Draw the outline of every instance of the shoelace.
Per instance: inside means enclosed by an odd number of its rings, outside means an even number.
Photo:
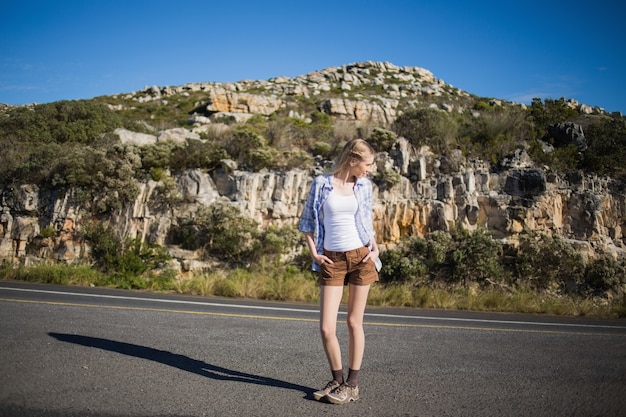
[[[349,387],[347,385],[343,384],[336,389],[335,395],[342,395],[346,394]]]
[[[325,387],[324,390],[329,389],[333,389],[339,386],[335,381],[329,381]]]

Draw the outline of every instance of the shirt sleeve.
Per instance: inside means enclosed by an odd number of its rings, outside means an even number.
[[[316,218],[314,210],[317,193],[316,191],[317,185],[317,181],[315,178],[311,185],[303,211],[300,219],[299,226],[299,231],[306,233],[314,233],[316,228],[315,226]]]
[[[375,232],[373,226],[373,210],[372,201],[373,197],[372,184],[369,180],[363,182],[363,210],[362,212],[365,226],[369,236],[375,236]]]

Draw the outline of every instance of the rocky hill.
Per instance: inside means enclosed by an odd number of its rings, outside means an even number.
[[[436,230],[488,228],[496,238],[514,242],[520,233],[531,230],[564,238],[588,257],[609,253],[618,258],[626,256],[626,190],[624,183],[610,177],[580,172],[558,172],[534,162],[523,145],[496,163],[471,157],[458,150],[443,153],[400,136],[377,156],[377,171],[394,174],[393,181],[377,181],[375,189],[375,225],[381,245],[391,247],[406,236],[423,236]],[[524,109],[524,105],[491,98],[479,98],[439,80],[430,71],[416,67],[399,67],[389,63],[366,62],[325,69],[293,78],[279,77],[264,81],[242,81],[231,83],[195,83],[174,87],[147,87],[140,91],[95,99],[121,115],[134,115],[143,122],[142,129],[117,128],[114,132],[120,143],[140,149],[162,143],[177,143],[183,146],[190,140],[203,141],[260,116],[267,120],[283,117],[311,124],[311,112],[320,112],[333,119],[336,138],[342,121],[364,136],[376,128],[388,128],[403,114],[415,108],[429,108],[452,114],[467,114],[480,119],[480,107]],[[181,270],[190,271],[206,268],[208,264],[198,251],[184,250],[171,242],[172,232],[202,208],[217,202],[228,202],[261,226],[296,224],[313,176],[328,167],[329,159],[317,154],[312,164],[251,171],[233,159],[224,159],[213,169],[190,169],[166,172],[166,178],[137,178],[137,192],[133,200],[105,216],[123,238],[137,238],[142,241],[166,246]],[[45,259],[56,259],[70,262],[87,258],[90,247],[81,232],[84,222],[95,217],[93,201],[87,202],[76,199],[74,190],[56,190],[30,183],[3,190],[0,223],[0,258],[28,264]],[[563,104],[583,117],[606,116],[603,110],[568,100]],[[168,118],[188,121],[188,126],[173,126],[163,121]],[[177,197],[164,202],[164,183],[169,184],[168,193]],[[41,233],[52,228],[54,233]]]
[[[256,114],[269,116],[278,111],[288,112],[293,117],[303,117],[313,106],[334,117],[385,124],[390,124],[406,109],[426,106],[452,112],[470,112],[479,98],[436,78],[430,71],[419,67],[402,67],[382,62],[363,62],[320,70],[293,78],[278,77],[267,80],[249,80],[230,83],[192,83],[176,87],[149,86],[140,91],[114,97],[108,97],[106,101],[110,103],[112,99],[122,100],[123,104],[112,104],[112,109],[121,110],[136,107],[138,103],[158,102],[164,103],[184,97],[198,98],[192,122],[202,125],[209,121],[208,117],[214,121],[224,118],[232,118],[241,123]],[[571,98],[566,104],[584,114],[604,113],[604,109],[581,104]],[[491,104],[502,106],[526,106],[497,99],[490,99]]]

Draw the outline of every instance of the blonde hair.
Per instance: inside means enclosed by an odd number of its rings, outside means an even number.
[[[332,174],[336,174],[341,171],[349,168],[350,163],[354,159],[358,160],[359,162],[364,160],[367,156],[375,156],[376,152],[369,143],[362,139],[353,139],[346,143],[336,160],[332,170]]]

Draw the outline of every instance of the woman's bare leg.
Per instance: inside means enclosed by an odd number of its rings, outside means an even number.
[[[340,370],[343,367],[342,362],[340,345],[338,341],[336,332],[338,312],[343,294],[343,286],[331,286],[321,285],[320,310],[320,329],[323,346],[330,366],[332,371]]]
[[[365,341],[363,325],[363,321],[370,285],[361,286],[349,284],[348,312],[347,321],[349,333],[349,367],[353,370],[360,370],[361,365],[363,358]]]

